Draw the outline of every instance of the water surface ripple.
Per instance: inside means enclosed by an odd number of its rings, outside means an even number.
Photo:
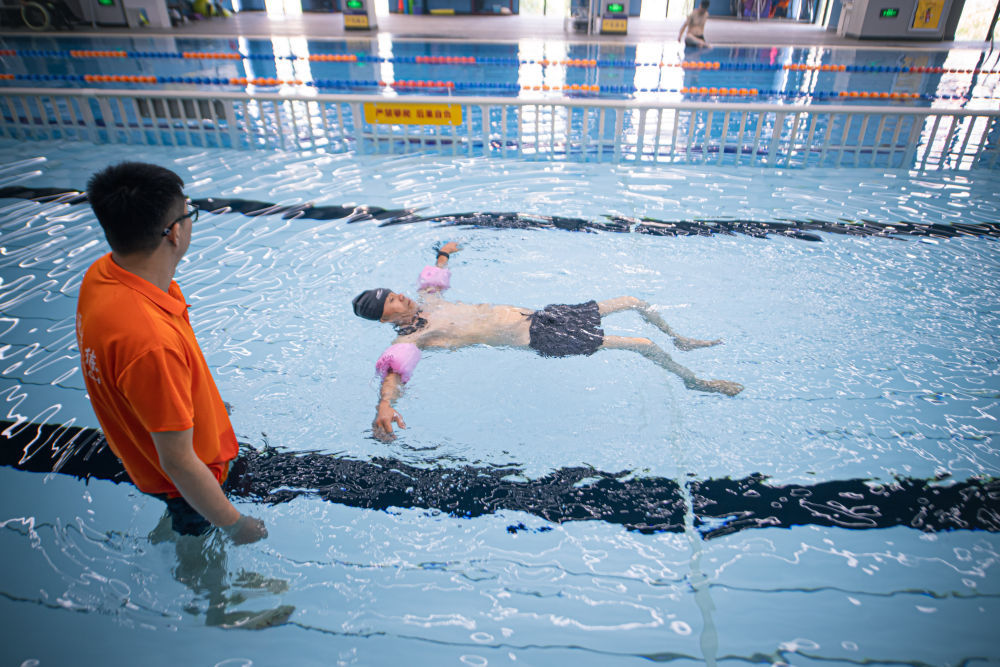
[[[800,221],[996,225],[998,176],[990,171],[936,174],[858,170],[777,170],[550,164],[418,157],[372,159],[341,155],[198,151],[182,148],[65,146],[0,142],[0,187],[83,187],[90,172],[123,158],[153,160],[179,171],[192,198],[234,198],[285,207],[284,213],[251,216],[232,210],[202,216],[177,277],[191,305],[192,321],[242,439],[254,446],[440,471],[517,466],[512,482],[527,484],[560,470],[631,471],[623,482],[673,482],[684,500],[676,532],[645,534],[608,521],[550,521],[516,508],[464,519],[429,507],[359,508],[302,493],[275,505],[238,501],[268,522],[269,541],[237,550],[211,540],[190,549],[155,530],[163,505],[127,486],[0,468],[0,545],[7,563],[0,584],[4,644],[24,660],[126,663],[137,646],[154,646],[166,665],[182,659],[180,646],[210,649],[212,662],[250,656],[259,664],[281,663],[293,642],[299,664],[383,664],[407,655],[411,664],[612,664],[723,661],[945,664],[998,659],[989,619],[1000,613],[998,538],[991,532],[968,530],[926,533],[904,525],[855,532],[830,524],[728,531],[740,517],[695,506],[699,480],[746,481],[761,472],[774,488],[813,488],[846,480],[922,480],[930,486],[988,482],[998,477],[1000,263],[994,238],[858,237],[813,230],[821,242],[770,235],[668,236],[452,225],[437,221],[385,226],[376,218],[350,219],[357,207],[413,212],[418,218],[468,212],[507,212],[578,219]],[[382,444],[369,436],[377,393],[373,364],[392,332],[351,315],[349,301],[360,289],[383,285],[414,293],[416,274],[446,238],[465,246],[453,259],[452,300],[539,306],[631,294],[647,300],[683,335],[724,338],[724,346],[671,355],[700,374],[742,382],[748,389],[736,398],[696,394],[639,356],[608,350],[586,358],[544,359],[524,351],[473,348],[427,354],[397,407],[409,425],[396,441]],[[83,272],[106,249],[97,222],[83,204],[0,199],[0,388],[8,434],[32,424],[96,427],[84,392],[73,335],[75,300]],[[670,342],[631,313],[606,318],[606,332]],[[213,626],[252,617],[279,624],[263,632],[220,635]],[[310,205],[343,207],[345,216],[319,219],[283,215]],[[846,493],[837,501],[850,510],[868,504]],[[67,640],[39,640],[37,629]]]

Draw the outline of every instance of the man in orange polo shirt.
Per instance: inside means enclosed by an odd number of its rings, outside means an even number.
[[[189,207],[183,193],[183,180],[175,173],[158,165],[126,162],[106,168],[92,176],[88,184],[88,198],[112,250],[89,267],[80,287],[76,329],[86,387],[95,412],[111,448],[120,459],[133,482],[142,491],[165,499],[176,530],[183,534],[205,534],[213,525],[224,530],[237,545],[252,542],[268,536],[262,520],[240,514],[220,488],[239,449],[226,409],[192,330],[184,297],[173,278],[177,265],[188,249],[198,209]]]

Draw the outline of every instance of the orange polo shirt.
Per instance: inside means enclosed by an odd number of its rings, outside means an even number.
[[[238,453],[237,441],[220,394],[197,342],[188,317],[188,307],[177,283],[172,281],[168,293],[116,264],[110,253],[95,261],[83,278],[78,302],[76,329],[86,387],[95,413],[112,450],[121,460],[132,481],[143,492],[176,496],[180,494],[162,469],[150,432],[193,430],[193,450],[221,483],[225,480],[229,463]]]

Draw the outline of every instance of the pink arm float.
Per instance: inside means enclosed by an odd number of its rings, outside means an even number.
[[[394,372],[400,375],[403,383],[407,383],[410,379],[415,368],[421,357],[420,349],[413,343],[400,343],[392,345],[383,352],[376,363],[376,372],[384,379],[389,372]]]
[[[450,288],[450,281],[451,273],[449,269],[432,265],[427,265],[421,272],[418,279],[418,289],[430,291],[442,291]]]

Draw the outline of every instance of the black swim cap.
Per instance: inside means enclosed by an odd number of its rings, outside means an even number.
[[[388,288],[378,288],[364,291],[353,299],[352,304],[355,315],[371,320],[379,321],[383,313],[385,302],[391,292]]]

